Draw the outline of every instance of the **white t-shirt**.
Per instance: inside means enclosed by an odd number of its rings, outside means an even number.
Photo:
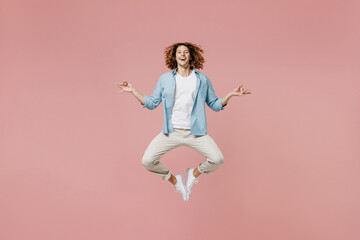
[[[194,102],[195,97],[196,85],[197,80],[194,69],[191,74],[184,78],[180,74],[176,73],[175,101],[174,104],[172,116],[172,124],[174,128],[179,128],[190,129],[191,114]]]

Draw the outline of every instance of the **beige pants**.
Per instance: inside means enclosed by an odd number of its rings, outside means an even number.
[[[201,154],[206,157],[206,161],[205,161],[198,166],[199,173],[203,173],[208,174],[216,170],[224,163],[224,159],[223,155],[215,142],[209,135],[201,136],[196,136],[191,134],[190,130],[186,129],[174,129],[174,132],[170,133],[166,135],[162,132],[155,137],[151,142],[146,150],[142,159],[142,165],[148,170],[158,175],[167,181],[171,177],[171,173],[159,160],[164,154],[177,147],[182,146],[187,146],[197,151]]]

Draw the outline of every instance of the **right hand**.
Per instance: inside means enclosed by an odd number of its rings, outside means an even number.
[[[118,90],[119,93],[126,92],[133,92],[134,90],[134,89],[130,83],[124,81],[123,83],[116,83],[116,85],[120,88],[122,89],[119,92]]]

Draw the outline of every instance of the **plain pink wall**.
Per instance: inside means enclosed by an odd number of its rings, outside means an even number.
[[[360,73],[359,69],[360,51],[360,6],[358,1],[173,1],[92,1],[0,0],[0,240],[126,239],[166,239],[321,240],[360,240],[360,148]],[[223,152],[226,164],[210,176],[202,176],[193,189],[190,201],[185,203],[172,186],[142,167],[141,158],[148,144],[161,130],[163,119],[161,106],[154,111],[144,110],[131,94],[119,94],[114,82],[129,81],[143,94],[151,94],[159,76],[168,70],[164,65],[163,48],[178,41],[191,41],[204,47],[206,62],[203,72],[210,77],[218,97],[222,97],[241,83],[254,94],[231,99],[226,110],[216,113],[208,109],[208,130]],[[204,160],[200,154],[188,148],[177,148],[161,159],[175,174],[185,174],[186,167],[193,167]]]

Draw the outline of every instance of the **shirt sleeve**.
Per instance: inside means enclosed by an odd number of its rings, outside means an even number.
[[[145,104],[141,104],[141,105],[144,109],[145,107],[151,110],[155,109],[161,102],[162,100],[162,93],[161,88],[162,90],[161,83],[161,79],[160,77],[151,96],[144,96],[145,100]]]
[[[227,105],[226,103],[223,107],[222,104],[222,98],[217,98],[217,97],[214,90],[211,82],[209,78],[207,77],[206,77],[208,88],[207,90],[206,103],[212,110],[216,111],[216,112],[224,109]]]

